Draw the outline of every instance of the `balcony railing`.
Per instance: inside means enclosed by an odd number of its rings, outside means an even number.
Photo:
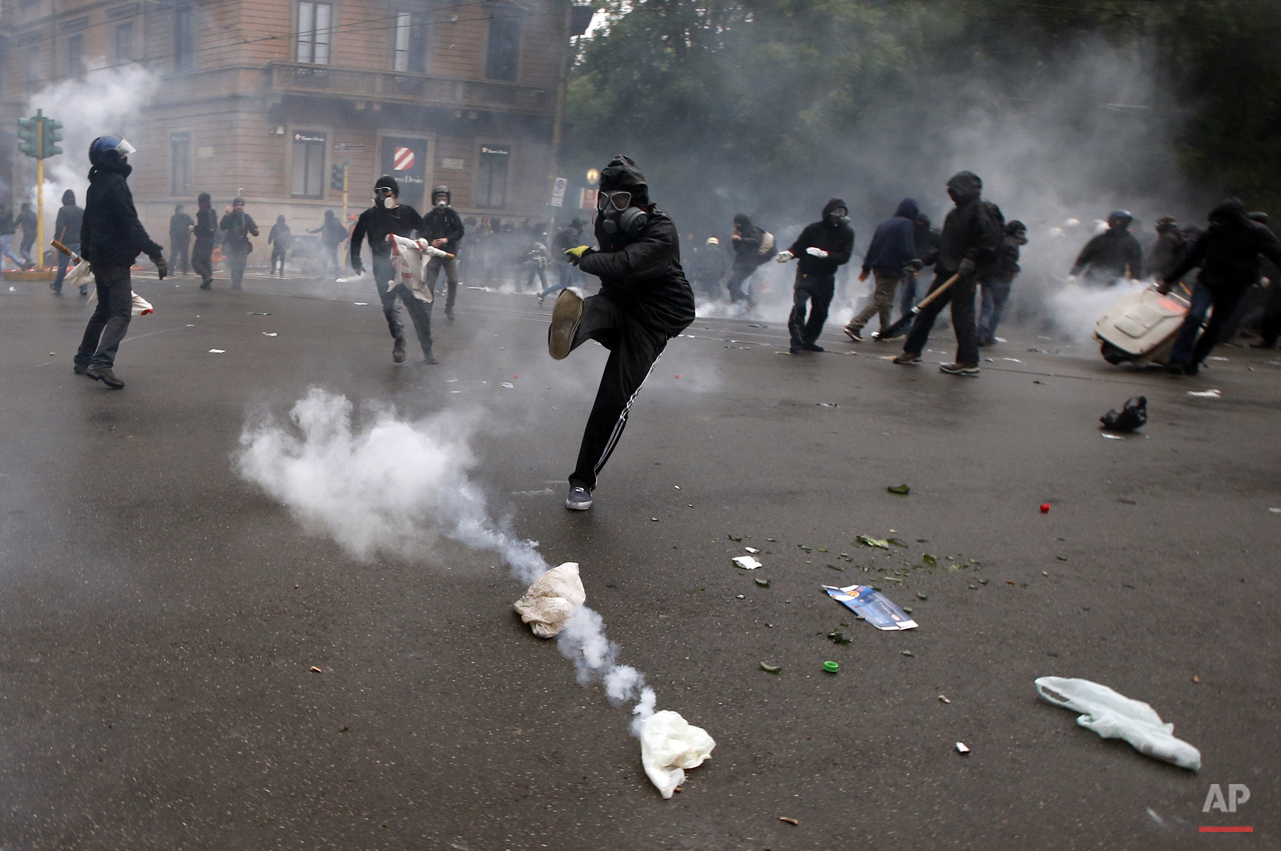
[[[264,84],[269,94],[310,94],[344,98],[436,106],[460,109],[539,114],[553,112],[555,91],[504,82],[447,78],[428,75],[289,63],[272,62],[264,68]]]

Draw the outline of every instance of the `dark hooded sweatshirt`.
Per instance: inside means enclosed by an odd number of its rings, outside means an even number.
[[[851,227],[843,222],[833,225],[829,220],[829,214],[836,208],[849,208],[842,199],[833,198],[824,206],[821,221],[809,225],[802,231],[788,251],[799,260],[799,274],[814,277],[833,277],[839,266],[849,262],[852,254],[855,235]],[[804,250],[812,246],[827,251],[829,256],[824,258],[811,256]]]
[[[628,191],[632,193],[632,203],[648,211],[648,220],[634,238],[621,233],[609,234],[605,228],[605,217],[599,215],[595,224],[595,234],[600,250],[584,255],[579,268],[586,274],[598,276],[602,282],[600,293],[614,301],[644,325],[671,338],[679,334],[692,323],[695,316],[693,292],[680,264],[679,234],[673,221],[660,208],[649,203],[647,183],[631,159],[619,155],[602,171],[601,191]]]
[[[734,221],[738,228],[740,239],[731,243],[734,254],[733,269],[738,270],[753,270],[761,264],[763,259],[760,255],[761,243],[764,237],[764,230],[754,225],[748,216],[740,214],[734,217]]]
[[[442,238],[449,240],[442,250],[452,254],[458,254],[459,245],[465,233],[464,225],[460,216],[449,204],[451,195],[446,192],[446,206],[442,209],[438,209],[433,206],[423,218],[424,226],[420,235],[430,241]]]
[[[1217,294],[1226,295],[1242,292],[1256,282],[1260,275],[1260,254],[1281,266],[1281,242],[1265,225],[1248,220],[1242,203],[1237,199],[1229,199],[1216,207],[1209,216],[1210,227],[1199,236],[1188,253],[1164,278],[1167,283],[1176,281],[1193,268],[1200,267],[1197,280]]]
[[[69,247],[78,248],[84,213],[83,209],[75,204],[75,195],[70,189],[63,195],[63,203],[58,212],[55,223],[55,237]]]
[[[981,198],[981,179],[969,172],[960,172],[949,180],[948,187],[954,191],[956,206],[945,216],[936,264],[936,273],[950,275],[957,271],[962,261],[967,258],[980,266],[994,261],[1002,244],[1003,234],[998,211],[994,212]]]
[[[359,217],[350,241],[350,257],[358,261],[362,241],[367,235],[373,258],[387,258],[390,254],[390,247],[386,238],[390,234],[411,238],[415,232],[422,234],[424,229],[423,219],[411,205],[402,204],[391,210],[379,205],[374,205],[364,211]]]
[[[900,202],[893,217],[878,226],[865,256],[861,271],[864,275],[871,270],[894,277],[902,277],[906,265],[918,257],[915,242],[915,219],[920,211],[917,204],[912,198],[905,198]]]
[[[1136,237],[1123,227],[1110,227],[1107,231],[1094,237],[1083,247],[1071,271],[1071,275],[1079,275],[1083,270],[1088,277],[1102,279],[1129,277],[1138,278],[1142,271],[1142,249]]]
[[[81,255],[95,266],[131,266],[140,253],[146,253],[154,262],[162,258],[162,248],[150,238],[139,220],[126,179],[133,169],[126,163],[114,163],[107,166],[91,168],[84,215],[80,235]]]

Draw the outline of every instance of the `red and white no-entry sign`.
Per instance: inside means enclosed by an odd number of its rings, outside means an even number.
[[[393,168],[397,171],[404,171],[412,168],[415,162],[415,156],[413,150],[407,147],[396,147],[393,159]]]

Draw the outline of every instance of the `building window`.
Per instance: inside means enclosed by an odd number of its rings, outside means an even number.
[[[521,26],[520,12],[512,7],[499,7],[489,19],[486,64],[486,77],[490,79],[514,81],[517,75]]]
[[[134,61],[134,26],[132,21],[118,24],[115,31],[115,59],[117,63],[126,63]]]
[[[331,39],[332,3],[298,2],[298,13],[297,62],[324,65],[330,64],[330,45]]]
[[[399,12],[396,19],[393,65],[394,70],[402,72],[425,73],[427,69],[428,45],[428,22],[426,13],[416,12]]]
[[[174,61],[174,69],[180,71],[191,70],[193,66],[195,41],[194,24],[194,13],[192,8],[180,8],[175,10],[174,17],[174,43],[173,47]]]
[[[326,133],[312,131],[300,131],[294,133],[292,147],[292,187],[291,192],[294,197],[320,198],[324,196],[325,177],[324,173],[326,140]]]
[[[67,42],[67,63],[68,75],[74,77],[82,77],[86,72],[87,68],[85,59],[84,40],[83,34],[78,33],[68,36]]]
[[[477,205],[483,207],[502,208],[505,204],[505,199],[510,151],[509,145],[483,145],[480,150],[477,192]]]
[[[191,144],[191,133],[176,133],[171,136],[171,195],[180,196],[191,194],[191,170],[190,166]]]

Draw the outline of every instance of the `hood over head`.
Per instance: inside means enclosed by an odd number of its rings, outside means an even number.
[[[286,220],[284,214],[278,215],[276,223],[280,225],[284,225]]]
[[[914,219],[914,223],[921,228],[925,229],[929,229],[931,225],[931,221],[927,214],[917,212],[918,213]]]
[[[899,204],[894,214],[894,217],[900,217],[915,221],[919,213],[919,208],[917,202],[911,198],[904,198]]]
[[[1207,218],[1210,223],[1228,225],[1243,225],[1248,221],[1243,203],[1239,198],[1232,197],[1226,199],[1212,209]]]
[[[824,207],[822,213],[823,220],[826,220],[833,211],[839,208],[843,208],[848,212],[848,205],[842,199],[836,198],[831,198]]]
[[[584,228],[585,224],[583,220],[578,217],[576,217],[571,220],[569,227],[580,230]]]
[[[203,192],[198,195],[198,207],[201,209],[209,209],[211,206],[211,198],[210,194],[206,192]]]
[[[974,200],[981,197],[982,185],[981,178],[972,172],[968,171],[961,171],[951,177],[946,184],[955,201],[959,204]]]
[[[627,191],[632,193],[632,203],[637,206],[649,206],[648,186],[645,178],[631,158],[621,154],[615,156],[601,172],[600,183],[600,191]]]
[[[63,192],[62,201],[62,205],[74,205],[76,202],[76,198],[74,190],[68,189]]]
[[[741,213],[734,216],[733,223],[741,229],[745,230],[751,227],[752,223],[750,217]]]

